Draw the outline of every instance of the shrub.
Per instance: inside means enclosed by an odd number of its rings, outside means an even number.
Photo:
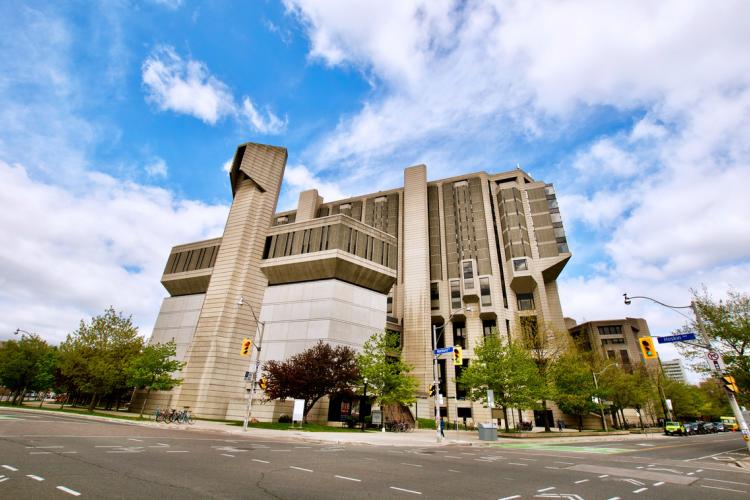
[[[286,415],[281,415],[278,419],[278,423],[292,423],[292,419],[290,416]]]

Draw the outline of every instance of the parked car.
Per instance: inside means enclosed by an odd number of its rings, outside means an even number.
[[[714,423],[710,422],[707,422],[699,424],[699,427],[702,427],[703,433],[716,433],[717,431],[716,427],[715,427]]]
[[[685,423],[683,424],[685,429],[685,435],[696,435],[698,432],[698,423],[696,422],[691,422],[689,423]]]
[[[668,421],[665,425],[665,435],[686,435],[686,431],[684,426],[678,422]]]
[[[715,422],[713,423],[715,427],[717,432],[726,432],[727,430],[722,422]]]

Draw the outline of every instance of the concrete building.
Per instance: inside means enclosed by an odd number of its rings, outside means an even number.
[[[441,393],[446,395],[443,411],[449,419],[468,417],[488,421],[490,411],[466,399],[466,392],[454,381],[473,356],[473,348],[492,329],[509,338],[521,322],[541,322],[565,332],[556,280],[570,256],[553,186],[533,179],[521,169],[495,174],[479,172],[428,182],[426,165],[405,168],[403,187],[334,201],[323,200],[314,189],[300,193],[296,210],[275,212],[287,156],[285,148],[249,143],[238,146],[229,177],[234,199],[222,238],[174,246],[169,256],[161,282],[171,296],[164,299],[151,342],[177,341],[179,357],[186,362],[183,385],[154,399],[151,405],[189,406],[199,417],[240,419],[244,411],[248,359],[238,353],[242,339],[263,331],[261,361],[286,358],[315,344],[318,340],[359,349],[370,334],[387,328],[401,333],[403,358],[413,366],[423,392],[433,382],[431,326],[441,326],[437,347],[459,345],[465,350],[463,367],[440,361]],[[344,402],[319,402],[311,418],[320,421],[336,419]],[[269,420],[289,411],[283,403],[256,406],[252,416]],[[414,416],[431,416],[431,402],[422,391],[410,410]]]
[[[641,318],[631,318],[591,321],[580,324],[576,324],[574,320],[566,318],[568,329],[574,341],[587,350],[594,350],[603,358],[614,360],[629,372],[638,364],[646,364],[650,367],[658,365],[658,360],[648,360],[644,359],[639,343],[639,337],[650,336],[647,322]]]
[[[682,360],[678,359],[673,360],[663,361],[662,360],[661,364],[664,375],[668,378],[682,383],[687,383],[687,380]]]

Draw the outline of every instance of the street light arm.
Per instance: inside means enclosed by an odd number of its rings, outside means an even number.
[[[682,306],[672,306],[659,301],[650,297],[644,296],[634,296],[628,297],[627,293],[623,293],[624,299],[626,305],[630,305],[630,299],[644,299],[652,301],[658,304],[671,309],[692,309],[694,305]]]

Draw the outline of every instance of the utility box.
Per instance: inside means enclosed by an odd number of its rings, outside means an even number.
[[[479,441],[497,441],[497,424],[493,423],[486,424],[484,423],[478,423]]]

